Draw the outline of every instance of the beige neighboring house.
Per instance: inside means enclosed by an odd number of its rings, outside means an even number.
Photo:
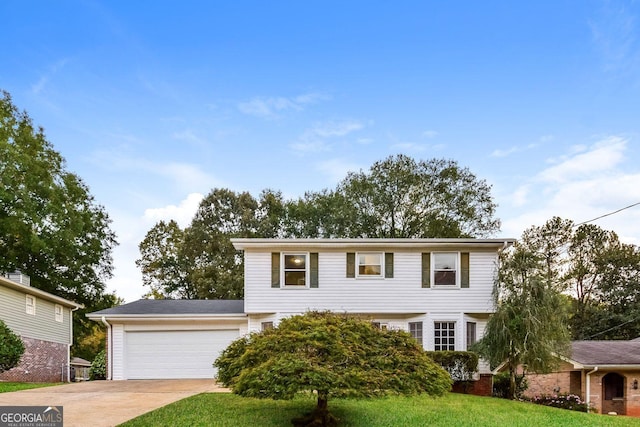
[[[538,395],[573,394],[580,396],[584,400],[590,402],[597,412],[605,414],[612,413],[631,416],[640,417],[640,339],[628,341],[573,341],[571,347],[571,357],[562,359],[560,366],[556,371],[548,374],[526,374],[529,386],[524,395],[531,397]]]
[[[25,346],[25,350],[20,363],[17,367],[0,374],[0,381],[35,382],[52,382],[69,381],[70,349],[73,339],[72,312],[84,306],[30,286],[29,277],[18,272],[4,275],[0,275],[0,318],[12,331],[20,336]]]

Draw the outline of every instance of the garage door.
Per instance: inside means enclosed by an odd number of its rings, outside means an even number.
[[[216,375],[212,364],[224,348],[235,339],[239,337],[239,330],[208,330],[206,331],[162,331],[126,332],[125,337],[125,358],[124,362],[125,378],[130,379],[160,379],[183,378],[212,378]]]

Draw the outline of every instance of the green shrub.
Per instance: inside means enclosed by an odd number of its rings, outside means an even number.
[[[0,319],[0,373],[8,370],[18,365],[25,350],[24,345],[19,335],[16,334]]]
[[[509,372],[502,372],[493,376],[493,396],[508,399],[509,397],[510,379]],[[524,375],[516,375],[516,387],[515,398],[521,399],[524,392],[528,389],[528,384],[527,380]]]
[[[445,369],[450,374],[452,381],[470,381],[478,370],[478,364],[479,358],[476,353],[464,351],[429,351],[428,354],[434,361]]]
[[[104,349],[97,354],[92,363],[90,368],[89,373],[90,380],[95,380],[106,379],[106,354]]]

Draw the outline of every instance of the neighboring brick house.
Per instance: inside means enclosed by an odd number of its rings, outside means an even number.
[[[81,305],[30,286],[29,278],[25,275],[12,273],[6,277],[0,276],[0,318],[12,331],[20,336],[25,346],[25,351],[18,366],[0,374],[0,381],[37,382],[52,382],[67,381],[69,377],[70,347],[73,340],[72,315]]]
[[[548,395],[568,393],[578,395],[585,401],[590,401],[596,411],[603,414],[614,413],[621,415],[640,416],[640,340],[630,341],[574,341],[571,346],[572,350],[570,358],[563,358],[558,369],[554,372],[547,374],[538,374],[532,373],[526,374],[529,386],[524,395],[531,397],[544,394]]]

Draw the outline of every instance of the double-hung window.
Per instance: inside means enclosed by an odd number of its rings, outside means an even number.
[[[56,304],[55,305],[54,311],[55,321],[58,322],[63,322],[63,309],[62,305]]]
[[[433,253],[434,267],[433,271],[434,279],[434,286],[448,286],[452,287],[457,286],[458,282],[457,275],[458,277],[458,253]]]
[[[36,313],[36,297],[32,295],[26,295],[26,313],[31,315],[35,315]]]
[[[297,254],[283,254],[283,263],[284,279],[283,286],[288,287],[306,287],[308,275],[307,262],[307,254],[301,253]]]
[[[455,330],[456,322],[434,322],[434,351],[455,351]]]
[[[409,322],[408,327],[409,325],[409,332],[413,338],[417,340],[420,345],[424,344],[423,343],[423,322]]]
[[[357,260],[357,267],[358,277],[382,277],[383,273],[383,253],[358,253]]]

